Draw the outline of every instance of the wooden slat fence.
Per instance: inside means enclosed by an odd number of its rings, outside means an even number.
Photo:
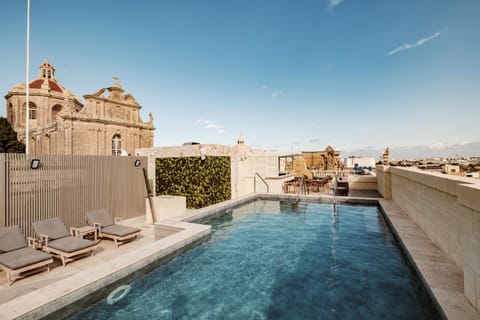
[[[73,226],[78,227],[86,225],[85,212],[92,209],[105,208],[113,215],[124,219],[145,215],[145,205],[146,189],[142,170],[147,164],[147,157],[80,156],[74,155],[50,155],[0,154],[0,226],[20,225],[25,235],[33,236],[31,222],[60,216],[68,227]],[[30,169],[32,159],[40,159],[40,169]],[[137,159],[141,161],[141,165],[135,168],[134,163]]]

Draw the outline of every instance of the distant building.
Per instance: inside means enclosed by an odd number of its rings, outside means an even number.
[[[458,174],[462,171],[461,170],[459,165],[447,164],[444,167],[444,172],[448,174]]]
[[[132,95],[124,94],[124,90],[116,77],[113,87],[99,89],[96,93],[84,96],[85,102],[85,107],[78,97],[64,87],[56,80],[54,67],[47,60],[39,67],[40,71],[37,79],[30,82],[29,125],[29,136],[30,154],[66,154],[89,155],[117,155],[134,154],[135,149],[153,147],[153,139],[154,135],[153,118],[151,114],[148,122],[141,121],[139,111],[141,107]],[[18,84],[6,93],[7,118],[17,134],[20,141],[25,142],[25,121],[26,91],[25,84]]]
[[[376,163],[375,158],[368,158],[364,157],[350,156],[352,157],[345,158],[344,161],[344,165],[346,168],[363,167],[370,167],[374,168]]]
[[[442,163],[438,163],[426,162],[428,163],[417,164],[416,167],[422,170],[425,170],[435,172],[444,172],[444,167],[446,166]]]
[[[301,155],[305,160],[306,165],[308,169],[313,170],[336,170],[343,169],[344,164],[342,162],[340,158],[340,151],[334,150],[332,146],[327,146],[324,151],[302,151]]]

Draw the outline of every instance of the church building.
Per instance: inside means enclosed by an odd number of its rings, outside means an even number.
[[[149,122],[143,122],[138,111],[142,108],[131,94],[126,94],[117,77],[112,87],[103,88],[92,94],[84,95],[85,106],[80,98],[65,88],[56,80],[54,67],[46,60],[40,67],[38,78],[29,84],[30,91],[29,114],[29,148],[31,154],[119,155],[133,155],[136,148],[148,148],[153,147],[154,130],[152,113],[149,117]],[[17,132],[19,140],[25,143],[25,121],[26,91],[25,84],[19,84],[9,90],[6,95],[7,117],[13,129]]]

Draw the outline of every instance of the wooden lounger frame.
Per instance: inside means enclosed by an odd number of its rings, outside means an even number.
[[[46,260],[17,269],[12,269],[4,265],[0,265],[0,268],[6,272],[7,283],[9,287],[17,280],[38,272],[43,270],[43,267],[46,267],[47,271],[50,272],[50,264],[53,263],[53,258],[49,258],[51,259]],[[28,237],[28,246],[36,250],[36,239]]]
[[[102,228],[100,223],[94,223],[93,226],[97,228],[98,232],[98,236],[101,238],[108,238],[114,240],[116,247],[120,247],[118,246],[124,243],[135,240],[137,238],[141,232],[141,229],[136,232],[125,236],[118,236],[111,234],[101,232]],[[116,221],[117,223],[117,219],[115,219]]]
[[[42,250],[53,255],[54,257],[59,259],[62,261],[62,265],[65,266],[69,262],[73,261],[77,259],[85,257],[89,255],[94,256],[94,250],[98,247],[98,243],[96,243],[91,246],[72,252],[67,252],[57,249],[48,246],[48,235],[40,234],[40,241],[42,245]],[[71,235],[73,230],[70,230]]]

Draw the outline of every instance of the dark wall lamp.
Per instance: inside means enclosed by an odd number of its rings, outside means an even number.
[[[141,160],[137,159],[134,161],[134,166],[136,167],[140,167],[141,165]]]
[[[40,159],[32,159],[31,162],[30,168],[34,170],[39,169],[41,164]]]

